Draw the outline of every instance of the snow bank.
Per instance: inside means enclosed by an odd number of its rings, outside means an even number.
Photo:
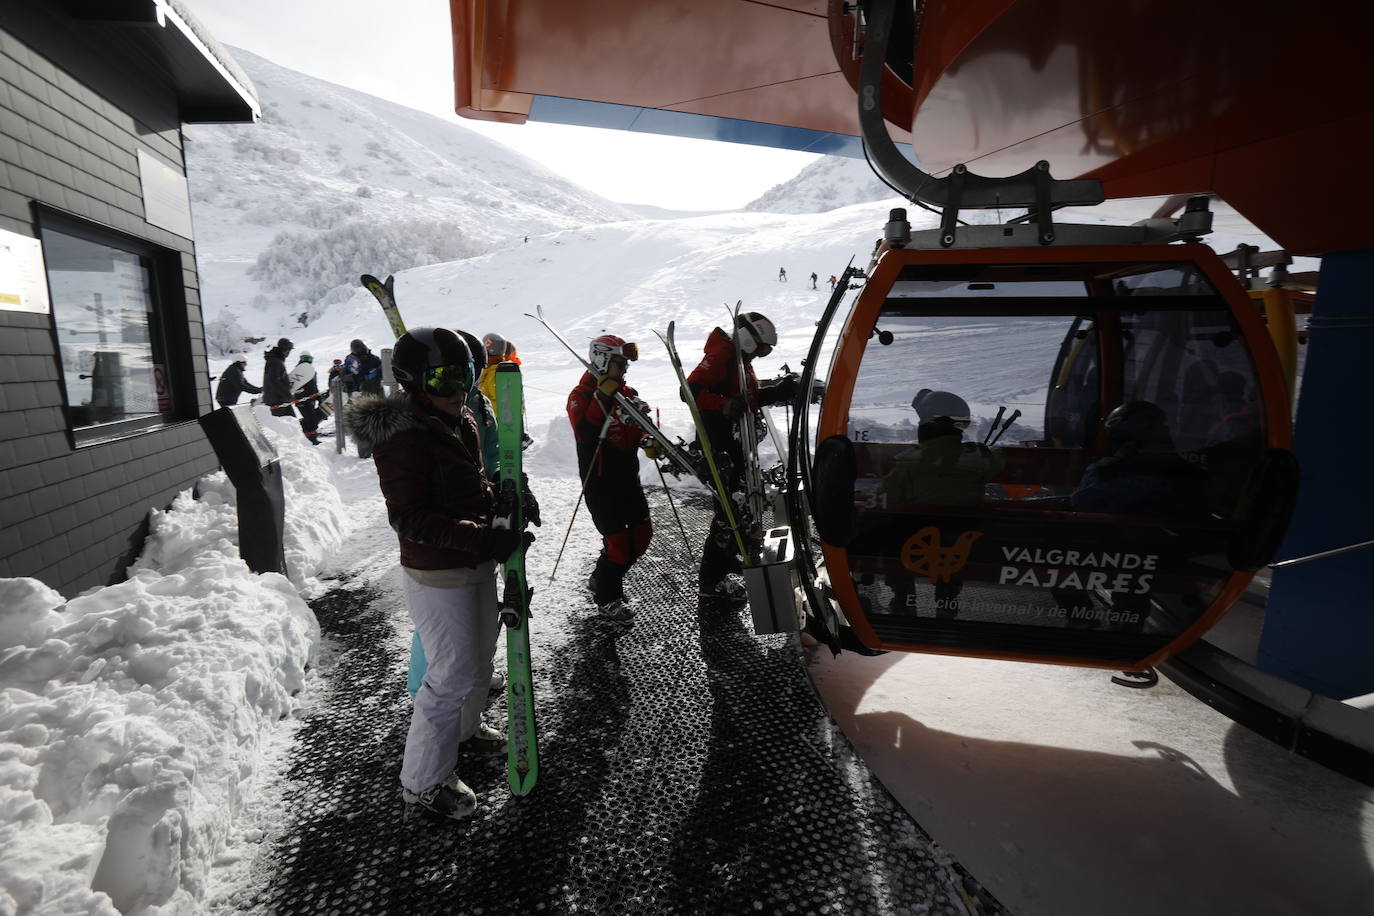
[[[288,715],[318,649],[319,626],[299,593],[342,539],[344,509],[326,461],[306,443],[294,421],[268,416],[260,416],[283,464],[287,512],[287,575],[252,573],[238,556],[234,491],[221,472],[198,482],[199,499],[184,490],[167,511],[154,510],[145,549],[122,584],[91,590],[70,601],[33,579],[0,579],[0,913],[169,913],[196,910],[205,893],[208,870],[240,802],[240,787],[260,766],[259,746],[277,721]]]

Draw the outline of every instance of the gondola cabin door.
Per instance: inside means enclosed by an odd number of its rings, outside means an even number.
[[[852,491],[845,525],[817,526],[831,583],[847,620],[868,647],[1130,669],[1155,665],[1203,634],[1241,594],[1255,570],[1270,561],[1291,509],[1296,482],[1284,385],[1273,346],[1252,304],[1218,257],[1202,244],[1024,249],[892,250],[881,256],[841,332],[818,424],[817,468],[842,466],[853,479],[824,481],[832,492]],[[839,448],[845,462],[822,461]]]

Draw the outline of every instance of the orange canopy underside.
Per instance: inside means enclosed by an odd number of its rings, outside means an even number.
[[[893,78],[883,85],[883,106],[896,141],[910,140],[924,168],[937,173],[963,161],[979,174],[1007,176],[1047,158],[1056,177],[1098,176],[1110,198],[1215,192],[1292,253],[1309,254],[1374,247],[1374,233],[1362,214],[1374,212],[1374,182],[1364,173],[1374,135],[1374,85],[1361,45],[1374,31],[1374,4],[1314,0],[1303,5],[1257,0],[1244,5],[1174,0],[927,0],[918,28],[912,88]],[[604,124],[642,130],[643,112],[701,116],[695,120],[780,126],[842,137],[858,135],[850,46],[853,20],[822,0],[452,0],[457,111],[464,116],[517,121],[539,116],[541,101],[573,100],[622,106]],[[748,142],[774,142],[734,130],[719,134]]]

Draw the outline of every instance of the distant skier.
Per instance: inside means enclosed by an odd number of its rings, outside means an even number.
[[[836,275],[831,275],[829,278],[829,284],[832,294],[838,281]]]
[[[719,327],[713,329],[704,346],[704,358],[686,379],[695,399],[728,491],[734,493],[742,488],[744,461],[743,446],[735,434],[742,417],[765,406],[790,400],[796,395],[797,378],[791,375],[761,388],[752,369],[752,360],[770,354],[778,339],[774,324],[759,312],[746,312],[738,317],[738,333],[746,378],[740,382],[732,337]],[[723,511],[717,506],[704,546],[699,576],[700,595],[707,598],[738,598],[743,596],[743,586],[727,578],[727,574],[741,570],[734,539]]]
[[[785,267],[779,267],[779,273],[778,278],[779,282],[786,282],[787,278],[786,274]]]
[[[292,399],[289,377],[284,361],[294,347],[289,339],[283,337],[279,339],[276,346],[265,352],[262,390],[264,403],[271,407],[271,414],[278,416],[295,416],[295,412],[289,403]]]
[[[314,445],[319,445],[317,430],[322,418],[317,398],[311,398],[319,393],[316,370],[313,365],[313,356],[307,352],[301,352],[298,363],[289,374],[288,379],[292,392],[292,399],[300,415],[300,426],[306,438]]]
[[[247,363],[247,358],[239,355],[221,374],[216,390],[216,401],[223,407],[228,407],[236,404],[241,393],[261,394],[262,389],[247,382],[244,373]]]
[[[638,450],[644,433],[635,423],[619,418],[612,396],[616,391],[633,400],[637,392],[623,382],[630,362],[638,358],[637,346],[609,333],[596,338],[590,343],[589,361],[597,374],[585,372],[567,399],[567,411],[576,442],[580,477],[585,481],[585,499],[596,528],[602,536],[603,545],[589,583],[598,611],[609,620],[628,621],[633,615],[623,588],[624,577],[636,560],[646,552],[653,533],[648,506],[640,480]],[[648,446],[645,451],[651,459],[657,457],[656,446]]]
[[[397,340],[392,359],[393,374],[402,391],[390,397],[364,396],[353,401],[347,413],[348,430],[368,451],[375,450],[378,478],[390,521],[398,536],[404,584],[411,618],[426,647],[428,666],[414,704],[400,774],[404,802],[446,818],[461,819],[476,811],[476,794],[453,773],[461,751],[491,755],[505,753],[505,735],[481,722],[493,673],[493,660],[499,628],[495,568],[522,542],[522,533],[510,527],[494,527],[495,494],[481,467],[479,433],[466,401],[476,373],[464,338],[444,328],[414,328]]]
[[[816,291],[817,287],[818,275],[813,271],[810,275],[810,279],[812,283],[812,289]]]

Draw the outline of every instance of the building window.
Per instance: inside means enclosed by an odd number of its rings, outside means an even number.
[[[78,444],[134,432],[176,419],[161,315],[158,305],[156,258],[161,249],[72,221],[43,218],[42,241],[50,293],[53,325],[59,354],[69,423]]]

